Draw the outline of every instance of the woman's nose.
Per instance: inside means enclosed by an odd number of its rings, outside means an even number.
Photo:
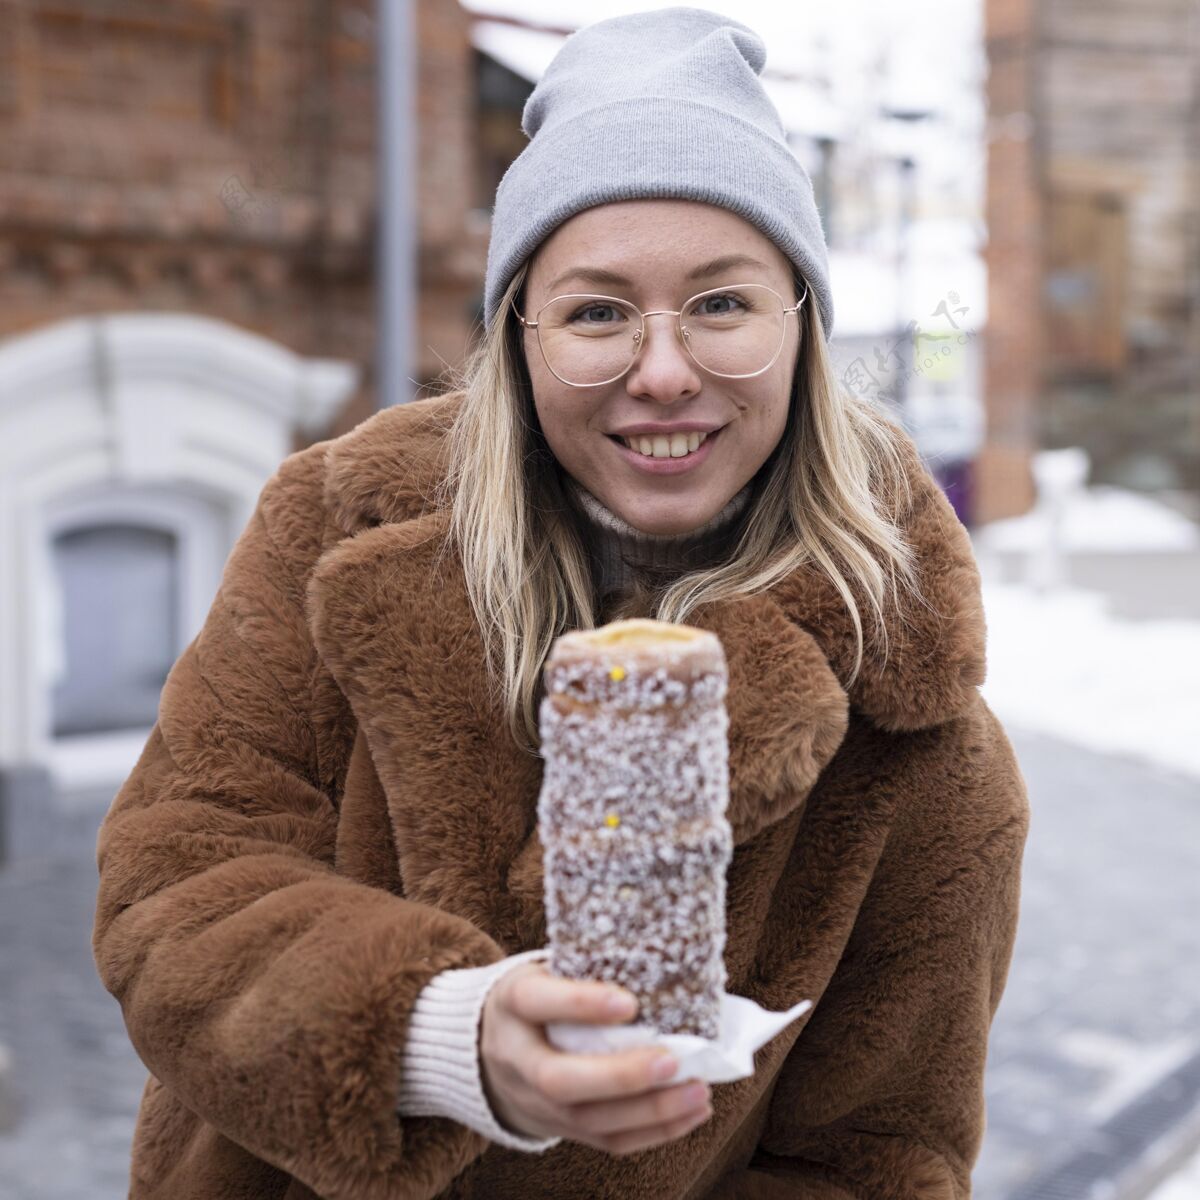
[[[626,378],[627,388],[631,395],[650,395],[656,398],[673,398],[682,392],[690,394],[698,390],[701,385],[696,364],[682,343],[678,321],[674,314],[656,313],[644,317],[642,341],[633,364]]]

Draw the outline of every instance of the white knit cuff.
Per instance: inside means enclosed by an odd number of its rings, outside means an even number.
[[[536,1139],[513,1133],[499,1124],[492,1112],[483,1087],[478,1047],[480,1018],[489,989],[506,971],[521,963],[549,958],[548,947],[513,955],[483,966],[445,970],[433,976],[419,994],[411,1011],[407,1038],[402,1055],[401,1081],[397,1111],[403,1116],[429,1115],[450,1118],[511,1149],[539,1153],[556,1145],[562,1137]]]

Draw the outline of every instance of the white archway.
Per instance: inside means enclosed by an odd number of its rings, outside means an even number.
[[[295,431],[318,437],[358,385],[358,368],[347,362],[301,358],[280,345],[216,319],[184,314],[127,313],[74,319],[0,343],[0,767],[47,767],[57,787],[67,790],[118,783],[127,775],[150,730],[148,726],[76,736],[53,736],[50,689],[63,670],[64,645],[62,581],[55,567],[56,539],[81,531],[118,527],[156,531],[178,549],[178,572],[171,616],[176,656],[198,632],[234,540],[248,521],[261,488],[293,446]]]

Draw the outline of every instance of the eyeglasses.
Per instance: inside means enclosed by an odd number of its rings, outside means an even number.
[[[614,382],[631,370],[646,339],[645,318],[656,315],[676,316],[679,338],[691,358],[705,371],[724,378],[751,378],[766,372],[776,361],[784,345],[787,316],[797,314],[808,294],[808,287],[794,306],[786,307],[780,294],[763,284],[735,284],[711,289],[691,297],[680,310],[657,310],[645,313],[626,300],[604,295],[574,294],[556,296],[541,307],[530,322],[512,304],[513,311],[524,328],[536,330],[539,347],[549,370],[562,382],[573,387],[592,387]]]

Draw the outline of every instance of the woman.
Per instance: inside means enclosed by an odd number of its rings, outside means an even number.
[[[833,319],[824,245],[810,188],[760,84],[763,43],[736,21],[676,7],[598,23],[568,39],[525,109],[531,141],[498,190],[485,296],[485,334],[456,392],[380,412],[346,435],[290,456],[270,482],[232,554],[206,625],[171,670],[153,733],[100,830],[95,958],[150,1074],[134,1139],[131,1197],[204,1198],[649,1197],[966,1198],[982,1135],[985,1044],[1011,959],[1028,811],[1010,744],[978,693],[985,662],[979,580],[965,532],[900,428],[836,388],[825,345]],[[727,878],[727,988],[776,1011],[810,997],[816,1007],[759,1050],[753,1077],[710,1087],[672,1078],[675,1059],[650,1047],[604,1057],[561,1054],[545,1040],[549,1020],[630,1021],[632,996],[615,986],[555,978],[547,968],[537,812],[540,670],[555,635],[633,613],[689,622],[719,635],[729,664],[730,819],[736,848]]]

